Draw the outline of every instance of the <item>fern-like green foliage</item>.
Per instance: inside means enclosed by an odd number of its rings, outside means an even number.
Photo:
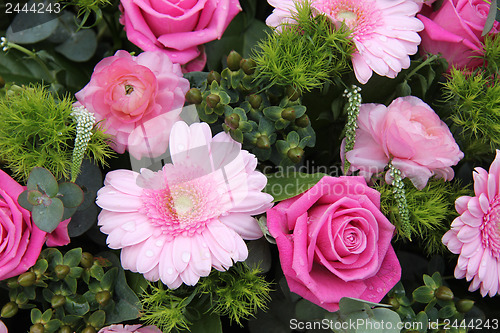
[[[243,263],[238,263],[230,270],[225,272],[221,272],[213,270],[209,277],[200,281],[198,287],[199,293],[211,295],[211,301],[213,305],[212,311],[222,316],[228,316],[231,322],[233,321],[242,326],[242,320],[247,320],[256,313],[259,309],[264,310],[268,309],[266,304],[270,301],[270,283],[262,276],[259,268],[252,268]]]
[[[253,57],[257,64],[257,79],[264,79],[281,86],[294,86],[300,91],[307,91],[320,87],[333,77],[339,76],[349,69],[349,59],[354,50],[353,43],[350,37],[350,32],[344,24],[340,28],[336,28],[328,17],[322,14],[318,15],[313,14],[309,1],[296,2],[296,11],[291,13],[291,22],[280,25],[276,31],[268,35],[267,39],[260,42]]]
[[[38,84],[27,87],[14,87],[8,91],[5,97],[0,100],[0,145],[0,160],[13,171],[14,176],[21,181],[26,181],[33,167],[43,167],[47,169],[58,179],[69,179],[72,162],[72,153],[76,132],[76,126],[71,117],[73,101],[67,97],[60,99],[56,98],[46,89]],[[94,127],[93,132],[86,154],[102,164],[106,164],[105,160],[114,154],[108,144],[108,137],[98,127]]]
[[[414,187],[408,179],[404,179],[405,184],[407,204],[410,216],[410,231],[411,239],[418,239],[427,254],[430,255],[440,253],[445,249],[441,239],[445,232],[449,230],[450,225],[454,218],[458,216],[454,204],[456,199],[461,196],[472,194],[470,189],[464,186],[458,181],[450,182],[446,182],[441,179],[431,179],[423,190],[419,190]],[[396,227],[397,235],[402,238],[406,236],[403,226],[400,220],[397,202],[392,192],[392,187],[384,182],[375,188],[381,193],[381,210]]]
[[[189,297],[178,297],[175,290],[167,289],[160,283],[159,285],[149,284],[149,290],[144,291],[141,297],[141,301],[144,311],[142,314],[141,319],[147,325],[155,325],[163,332],[170,332],[174,330],[188,330],[191,323],[186,317],[187,306],[189,303]]]
[[[451,110],[450,119],[461,133],[464,142],[464,146],[479,145],[483,145],[489,142],[491,152],[500,147],[500,76],[498,71],[500,66],[500,36],[495,37],[487,37],[485,40],[485,58],[487,66],[476,70],[472,72],[465,70],[452,69],[448,80],[444,85],[444,97]],[[469,150],[473,155],[475,150],[464,147],[465,151]],[[466,154],[466,159],[471,157]]]

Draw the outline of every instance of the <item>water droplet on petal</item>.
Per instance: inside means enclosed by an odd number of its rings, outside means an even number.
[[[146,256],[149,257],[153,257],[154,253],[153,251],[149,250],[147,251],[146,252]]]
[[[211,252],[208,251],[204,252],[205,259],[206,258],[210,258],[210,253]]]
[[[374,289],[373,286],[369,286],[368,288],[369,290],[373,290]]]
[[[207,246],[206,242],[203,242],[202,245],[202,247],[207,247]]]
[[[378,288],[375,290],[379,293],[383,292],[383,289],[379,287],[380,288]]]
[[[134,232],[136,229],[136,225],[134,221],[132,221],[127,223],[122,226],[122,229],[129,232]]]
[[[184,145],[182,144],[180,144],[176,147],[180,150],[183,150],[184,149]]]
[[[188,252],[183,252],[181,258],[182,261],[186,263],[188,263],[190,259],[191,254]]]
[[[163,244],[163,240],[157,240],[155,243],[155,245],[159,247],[163,246],[164,242]]]
[[[167,274],[172,275],[174,271],[173,270],[170,266],[167,270]]]
[[[383,35],[379,36],[379,38],[382,42],[386,42],[387,41],[387,37]]]

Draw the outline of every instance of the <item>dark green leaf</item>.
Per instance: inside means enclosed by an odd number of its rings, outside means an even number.
[[[14,19],[8,29],[7,28],[6,36],[9,41],[20,44],[33,44],[45,40],[55,31],[58,24],[58,20],[56,20],[56,16],[48,12],[39,13],[27,12],[20,12]]]
[[[35,324],[40,322],[42,317],[42,313],[39,309],[35,308],[33,310],[32,308],[30,315],[31,321],[34,325]]]
[[[68,266],[73,267],[77,266],[80,262],[82,255],[82,249],[80,248],[74,248],[65,253],[63,257],[63,264]]]
[[[279,171],[278,173],[267,175],[268,181],[264,191],[265,192],[272,195],[274,199],[274,202],[284,200],[298,195],[308,190],[321,180],[327,174],[320,173],[310,174],[295,172],[285,174]]]
[[[98,265],[93,265],[90,269],[90,273],[92,277],[99,281],[101,281],[101,280],[104,275],[104,271],[102,267]]]
[[[33,206],[28,200],[28,194],[29,190],[24,190],[18,197],[18,199],[17,199],[20,206],[30,211],[32,211]]]
[[[53,198],[51,204],[46,207],[42,205],[38,206],[34,206],[32,212],[32,218],[37,227],[46,232],[49,233],[53,232],[57,227],[61,221],[63,215],[64,209],[62,202],[58,198]]]
[[[82,189],[74,183],[68,182],[59,183],[58,196],[62,201],[64,206],[70,208],[74,208],[79,206],[83,202],[84,196]]]
[[[413,291],[413,297],[415,301],[422,303],[428,303],[434,299],[434,290],[431,288],[427,286],[421,286]]]
[[[210,314],[201,316],[201,318],[193,323],[190,327],[190,333],[203,333],[207,332],[214,333],[222,333],[222,325],[220,320],[220,316],[214,313]]]
[[[118,269],[117,267],[113,267],[105,273],[101,281],[101,285],[102,289],[110,291],[112,291],[114,288],[118,274]]]
[[[438,286],[434,280],[434,279],[429,276],[430,275],[424,274],[423,277],[424,284],[429,287],[433,289],[436,289]]]
[[[58,184],[55,178],[50,171],[44,168],[40,167],[34,167],[31,171],[27,182],[27,186],[28,190],[41,190],[45,192],[51,198],[56,196],[58,192]]]
[[[56,47],[55,50],[65,56],[69,59],[76,62],[84,62],[89,60],[94,54],[97,48],[97,41],[95,33],[92,29],[84,29],[86,30],[81,30],[72,34],[70,38],[68,39],[62,44]]]
[[[79,295],[75,296],[67,297],[67,300],[64,306],[65,310],[70,314],[78,316],[82,316],[86,314],[90,309],[90,307],[88,303],[82,295]]]
[[[303,299],[297,302],[295,309],[297,319],[306,321],[319,320],[323,319],[327,311],[319,306],[307,300]]]
[[[106,318],[106,313],[102,310],[98,310],[91,314],[88,320],[88,323],[95,327],[99,328],[104,326]]]
[[[50,321],[51,318],[53,313],[51,309],[49,309],[45,311],[42,315],[41,319],[43,322],[47,322]]]
[[[40,192],[36,190],[28,190],[27,199],[28,203],[32,205],[33,206],[37,206],[42,204],[42,202],[41,202],[43,194]]]
[[[457,312],[455,306],[452,304],[441,308],[438,312],[438,316],[441,318],[449,318],[456,314]]]
[[[36,61],[30,58],[25,57],[23,54],[16,50],[10,50],[7,52],[0,52],[0,74],[6,82],[12,82],[19,85],[23,84],[27,84],[45,81],[46,82],[50,82],[50,78]]]
[[[497,0],[491,0],[490,8],[488,14],[481,36],[484,36],[490,32],[494,25],[496,19],[497,13]]]

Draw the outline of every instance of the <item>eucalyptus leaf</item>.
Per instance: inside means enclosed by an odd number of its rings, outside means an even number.
[[[26,191],[21,192],[17,200],[20,206],[30,211],[32,211],[33,206],[28,200],[28,194],[29,190],[24,190]]]
[[[94,54],[97,48],[97,41],[95,32],[91,29],[86,29],[84,30],[80,30],[72,34],[70,38],[63,43],[56,47],[55,50],[65,56],[69,59],[76,62],[84,62],[90,60]]]
[[[51,204],[47,207],[42,205],[38,206],[34,206],[32,212],[32,218],[37,227],[44,231],[48,233],[52,233],[57,227],[61,221],[62,217],[63,217],[64,207],[61,201],[57,198],[53,198]]]
[[[68,182],[59,183],[58,195],[59,199],[63,202],[64,207],[73,208],[77,207],[82,204],[84,198],[84,194],[82,190],[79,186],[74,183]]]
[[[46,193],[51,198],[56,196],[58,192],[58,184],[55,178],[50,171],[44,168],[40,167],[34,167],[31,171],[28,178],[27,185],[28,190],[38,190],[40,189]]]
[[[6,36],[9,41],[19,44],[33,44],[45,40],[56,30],[58,23],[54,14],[47,12],[40,13],[26,12],[19,12],[16,16],[7,30]]]
[[[0,74],[6,82],[11,82],[20,85],[45,81],[46,82],[50,82],[50,78],[40,65],[34,60],[25,56],[17,50],[10,50],[7,52],[0,52]]]
[[[493,27],[496,20],[497,12],[498,11],[497,6],[497,0],[491,0],[490,6],[487,18],[481,36],[484,36],[490,32]]]
[[[82,316],[89,312],[90,308],[89,304],[86,300],[82,295],[79,295],[75,296],[67,297],[67,300],[64,306],[64,307],[68,314],[72,315],[81,316]]]
[[[295,308],[297,319],[306,321],[319,320],[323,319],[327,311],[319,306],[305,299],[297,301]]]

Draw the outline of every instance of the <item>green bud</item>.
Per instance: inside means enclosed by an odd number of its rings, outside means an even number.
[[[29,333],[44,333],[45,329],[43,325],[39,323],[38,323],[31,326],[30,329]]]
[[[51,300],[51,304],[52,308],[57,308],[63,306],[66,302],[66,297],[65,297],[61,295],[54,295]]]
[[[87,252],[83,252],[82,255],[81,259],[80,264],[83,268],[89,268],[93,266],[94,258],[94,257],[91,253]]]
[[[396,298],[392,297],[390,298],[389,298],[388,302],[391,307],[395,310],[399,309],[400,305],[399,301]]]
[[[207,105],[211,108],[214,108],[219,104],[220,100],[220,96],[219,96],[215,94],[209,94],[206,99],[206,101]]]
[[[217,72],[212,70],[207,76],[207,81],[209,85],[214,81],[220,83],[221,77],[221,75]]]
[[[5,81],[0,75],[0,88],[3,88],[5,85]]]
[[[11,301],[11,302],[6,303],[2,308],[0,313],[0,317],[5,318],[10,318],[17,314],[18,310],[19,310],[18,305],[14,302]]]
[[[71,327],[67,326],[62,326],[59,331],[58,333],[73,333],[73,329],[72,331]]]
[[[15,277],[8,279],[6,282],[9,289],[14,289],[18,287],[19,285],[17,281],[17,278]]]
[[[24,287],[28,287],[33,285],[35,283],[36,279],[37,278],[35,273],[30,271],[31,272],[26,272],[18,276],[17,282],[20,286]]]
[[[95,295],[95,299],[99,305],[104,306],[106,306],[109,302],[111,299],[111,293],[107,290],[102,290],[104,291],[100,291]]]
[[[95,328],[91,326],[88,326],[82,330],[81,333],[96,333],[96,332]]]
[[[54,269],[55,275],[56,273],[57,278],[62,279],[63,279],[68,275],[70,271],[70,267],[66,265],[56,265]]]
[[[461,299],[457,301],[455,305],[457,310],[462,313],[465,313],[471,310],[474,305],[475,302],[473,300],[465,299]]]
[[[288,96],[291,101],[296,101],[301,95],[300,91],[296,88],[292,86],[287,86],[286,91],[287,96]]]
[[[267,135],[262,135],[258,137],[256,141],[256,146],[261,149],[269,149],[271,145],[270,142],[270,141]]]
[[[186,93],[185,97],[187,102],[191,104],[199,104],[202,102],[202,98],[201,91],[197,88],[192,88]]]
[[[305,128],[310,125],[310,121],[307,115],[304,114],[304,115],[300,117],[295,120],[295,123],[298,127]]]
[[[262,97],[259,95],[253,94],[248,97],[248,100],[250,104],[253,109],[259,109],[262,103]]]
[[[292,108],[285,108],[281,113],[281,117],[286,120],[290,121],[294,121],[296,119],[295,110]]]
[[[238,71],[240,68],[240,63],[242,59],[242,56],[234,50],[230,52],[227,58],[227,67],[232,71]]]
[[[449,301],[453,300],[454,296],[453,293],[450,288],[449,288],[445,286],[441,286],[434,292],[434,296],[438,299],[444,301]]]
[[[244,73],[248,75],[253,75],[255,71],[256,63],[253,59],[247,58],[249,59],[242,59],[240,62],[240,66]]]
[[[304,152],[302,148],[298,147],[294,147],[294,148],[289,149],[287,153],[288,158],[294,163],[299,163],[301,160],[303,156]]]
[[[238,128],[239,126],[240,121],[240,117],[238,114],[234,113],[232,113],[232,114],[226,117],[225,118],[225,124],[233,130]]]

